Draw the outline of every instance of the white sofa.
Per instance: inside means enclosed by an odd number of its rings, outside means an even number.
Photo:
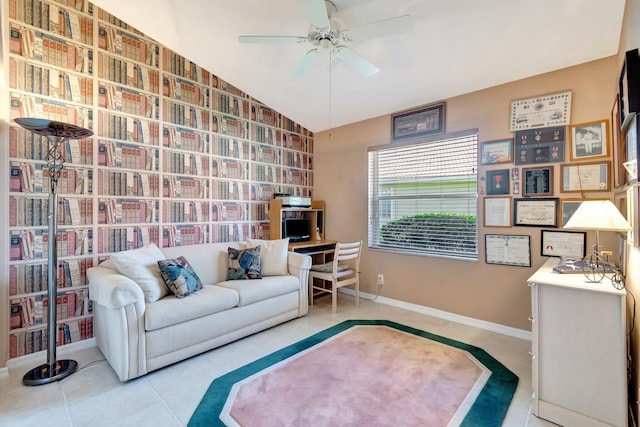
[[[145,293],[139,285],[127,276],[120,274],[112,259],[108,260],[87,271],[94,316],[94,334],[98,346],[121,380],[125,381],[284,322],[308,314],[308,276],[312,261],[309,256],[285,251],[287,275],[265,276],[258,280],[227,280],[227,247],[244,248],[245,243],[214,243],[160,249],[165,258],[185,257],[202,281],[203,289],[179,299],[171,293],[151,303],[145,302]]]

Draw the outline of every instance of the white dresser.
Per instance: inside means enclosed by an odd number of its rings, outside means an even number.
[[[599,283],[587,283],[584,274],[559,274],[551,270],[560,260],[552,257],[528,281],[532,294],[532,385],[534,394],[533,413],[540,418],[568,427],[607,426],[627,426],[626,327],[625,301],[627,292],[614,288],[608,277]]]

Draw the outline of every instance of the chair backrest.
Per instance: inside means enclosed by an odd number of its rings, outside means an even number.
[[[352,264],[354,270],[359,273],[359,264],[362,244],[362,240],[358,242],[348,243],[337,243],[335,248],[334,257],[334,267],[333,269],[334,275],[337,271],[337,265],[342,261],[349,261],[354,260],[348,264]]]

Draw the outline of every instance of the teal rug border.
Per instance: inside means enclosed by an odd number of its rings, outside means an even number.
[[[290,357],[354,326],[361,325],[380,325],[389,327],[439,342],[452,347],[467,351],[489,369],[492,373],[482,390],[461,424],[465,427],[483,427],[500,426],[505,416],[514,394],[519,380],[516,375],[481,348],[394,322],[386,320],[347,320],[250,363],[213,380],[203,398],[188,423],[188,427],[213,426],[225,426],[219,417],[233,385],[238,382],[272,365]]]

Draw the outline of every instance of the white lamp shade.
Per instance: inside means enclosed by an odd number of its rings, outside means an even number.
[[[631,231],[631,226],[612,202],[608,200],[587,200],[582,202],[580,206],[570,218],[563,228],[568,229],[597,230],[604,231]]]

